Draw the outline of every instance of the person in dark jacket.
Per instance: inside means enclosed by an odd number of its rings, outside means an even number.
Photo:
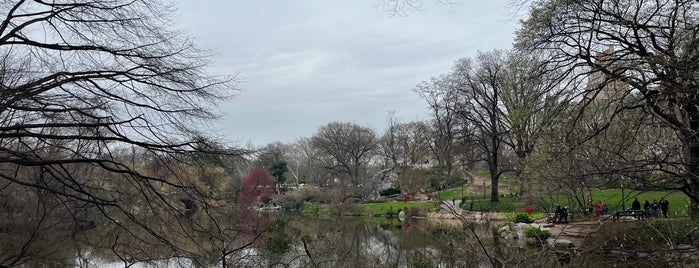
[[[668,218],[668,215],[669,203],[663,196],[659,202],[659,206],[662,212],[663,216],[663,217]]]
[[[641,209],[641,205],[637,198],[636,197],[632,203],[632,208],[630,209],[635,210],[639,210]]]
[[[645,200],[643,207],[644,213],[645,213],[644,217],[646,218],[650,218],[651,216],[651,205],[648,200]]]
[[[658,213],[659,205],[657,201],[658,200],[654,200],[652,204],[651,203],[651,207],[653,218],[657,218],[656,219],[659,217]]]

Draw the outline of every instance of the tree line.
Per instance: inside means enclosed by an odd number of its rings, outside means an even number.
[[[499,180],[503,174],[514,174],[523,196],[535,199],[554,192],[565,192],[580,204],[589,197],[589,189],[629,185],[640,190],[678,190],[691,198],[690,216],[699,216],[699,12],[697,1],[563,0],[521,1],[528,11],[519,28],[513,48],[506,51],[484,51],[472,57],[456,59],[451,71],[418,83],[413,90],[423,98],[433,117],[428,121],[402,122],[389,113],[385,132],[379,134],[368,127],[349,122],[333,122],[320,127],[314,135],[291,144],[274,143],[261,149],[230,146],[205,133],[206,123],[219,117],[215,107],[236,92],[235,77],[209,75],[206,70],[210,55],[195,46],[185,34],[169,26],[174,7],[169,1],[149,0],[125,1],[120,0],[38,1],[13,0],[0,2],[0,119],[0,241],[0,266],[15,266],[58,257],[70,248],[63,240],[112,252],[124,263],[213,252],[206,255],[227,265],[227,258],[251,246],[263,233],[244,221],[231,220],[230,215],[240,215],[222,201],[236,202],[241,180],[255,166],[266,166],[278,181],[304,182],[337,187],[340,197],[372,198],[382,189],[393,187],[411,194],[467,177],[470,170],[487,169],[491,180],[491,201],[498,202]],[[377,1],[387,9],[398,13],[419,5],[420,0],[403,1]],[[98,229],[90,236],[84,234],[87,229]]]

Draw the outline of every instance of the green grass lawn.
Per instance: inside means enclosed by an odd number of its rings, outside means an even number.
[[[671,217],[687,217],[688,214],[689,198],[680,192],[653,191],[647,192],[642,192],[625,190],[624,194],[626,197],[624,204],[626,208],[630,208],[634,197],[637,197],[641,204],[646,200],[652,203],[653,200],[659,200],[663,196],[670,202],[669,213]],[[478,195],[470,192],[465,192],[465,203],[461,206],[466,209],[470,209],[470,200],[474,200],[473,211],[518,212],[524,211],[527,205],[517,197],[501,197],[499,203],[491,203],[488,199],[484,200],[482,195]],[[621,193],[621,189],[604,189],[602,190],[592,190],[592,197],[596,202],[600,200],[604,201],[608,206],[611,212],[622,210]],[[438,198],[448,201],[454,199],[461,200],[461,188],[455,188],[443,191],[436,195]],[[568,200],[562,198],[557,200],[553,199],[548,202],[551,204],[559,204],[573,208],[577,207],[577,204],[568,204]],[[542,211],[542,208],[535,208],[534,211]]]
[[[660,191],[642,192],[625,190],[624,196],[627,196],[624,201],[624,205],[627,209],[630,208],[635,196],[641,202],[641,206],[643,206],[644,201],[647,200],[651,203],[655,200],[660,200],[662,196],[669,201],[669,212],[670,216],[679,217],[687,217],[688,215],[689,198],[684,194],[680,192],[668,192]],[[592,195],[594,200],[601,200],[615,208],[615,210],[621,210],[622,205],[621,196],[621,189],[607,189],[605,190],[593,190]]]
[[[462,194],[462,188],[460,187],[456,187],[454,188],[448,189],[437,193],[437,197],[442,200],[453,200],[451,199],[461,200]],[[464,188],[464,192],[463,192],[465,196],[473,196],[473,193],[470,192],[469,193],[465,186]]]
[[[471,210],[471,203],[473,203],[473,211],[492,212],[521,212],[526,211],[526,204],[517,197],[508,197],[500,197],[499,200],[501,202],[493,203],[488,199],[466,199],[464,203],[461,204],[462,208],[466,209]],[[481,196],[477,198],[483,198]]]
[[[398,211],[404,211],[410,208],[415,207],[422,207],[430,209],[439,207],[437,203],[432,201],[412,201],[406,202],[392,201],[387,202],[359,204],[356,208],[352,210],[355,213],[365,215],[373,214],[374,215],[384,215],[389,213],[398,213]]]
[[[450,201],[454,199],[461,200],[461,186],[435,193],[435,201],[410,201],[406,203],[399,201],[392,201],[373,203],[358,204],[348,212],[357,215],[383,215],[397,213],[413,207],[418,207],[430,209],[439,209],[438,200]],[[499,203],[490,203],[488,194],[484,200],[482,194],[467,191],[467,186],[464,190],[464,202],[461,207],[468,210],[487,212],[525,212],[528,204],[516,197],[510,196],[501,197]],[[624,190],[626,197],[624,203],[625,207],[629,208],[635,196],[642,204],[645,200],[654,201],[664,197],[670,202],[669,213],[671,217],[688,217],[689,198],[680,192],[653,191],[643,192]],[[591,194],[595,202],[602,200],[608,205],[610,213],[622,210],[621,189],[594,189]],[[327,214],[337,214],[335,206],[325,205],[316,205],[307,203],[304,209],[304,213]],[[567,206],[574,210],[578,209],[578,204],[569,204],[568,199],[560,198],[553,198],[547,201],[549,204]],[[533,212],[544,212],[543,208],[535,207]]]

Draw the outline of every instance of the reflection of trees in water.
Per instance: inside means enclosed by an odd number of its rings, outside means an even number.
[[[363,221],[357,218],[325,220],[300,219],[291,221],[287,232],[297,234],[299,242],[282,256],[276,256],[274,264],[295,267],[384,267],[388,266],[407,267],[417,263],[423,263],[428,262],[434,265],[461,266],[472,266],[480,263],[479,252],[470,249],[475,249],[475,245],[471,246],[472,242],[463,230],[453,226],[439,228],[429,227],[418,221],[414,220],[410,223],[404,223],[396,221],[379,223]]]
[[[129,266],[134,259],[147,259],[159,267],[383,267],[410,267],[416,264],[451,267],[473,267],[490,264],[470,232],[458,225],[429,224],[425,221],[412,219],[409,223],[383,219],[349,218],[325,220],[263,214],[249,210],[227,210],[223,212],[204,208],[198,213],[211,213],[206,217],[201,217],[198,225],[181,227],[190,232],[188,240],[177,240],[182,234],[173,234],[169,238],[184,246],[187,251],[183,253],[173,252],[171,248],[151,241],[134,239],[142,234],[123,235],[124,229],[135,230],[135,228],[123,228],[114,223],[105,224],[99,223],[92,229],[78,231],[68,225],[59,232],[39,232],[47,243],[34,243],[35,251],[44,255],[34,255],[34,261],[31,265],[50,264],[55,267],[70,266],[98,266],[105,263],[121,263]],[[497,257],[505,263],[526,263],[527,257],[539,251],[524,251],[504,244]],[[488,250],[494,252],[489,226],[479,226],[476,231],[487,243]],[[15,240],[25,239],[32,229],[30,224],[24,230],[16,233]],[[546,255],[541,262],[556,264],[556,259]],[[219,229],[220,233],[217,237],[204,230]],[[0,258],[8,258],[7,251],[0,247]],[[13,244],[3,243],[2,248]]]
[[[190,267],[194,265],[204,267],[217,267],[223,264],[222,259],[231,260],[250,248],[258,247],[263,236],[267,217],[251,211],[204,206],[194,217],[194,221],[185,215],[165,214],[138,214],[138,223],[149,224],[163,234],[163,239],[180,246],[176,250],[169,244],[149,236],[148,230],[140,228],[135,222],[125,219],[103,219],[95,216],[89,217],[91,224],[76,222],[71,218],[75,209],[65,209],[65,203],[55,202],[49,198],[43,198],[33,206],[20,206],[35,212],[24,218],[23,225],[5,218],[0,218],[0,260],[3,265],[13,266],[26,264],[32,267],[47,265],[51,267],[97,266],[101,263],[122,263],[126,266],[146,262],[168,267]],[[167,222],[172,225],[156,225],[160,222]],[[218,233],[211,232],[216,229]]]

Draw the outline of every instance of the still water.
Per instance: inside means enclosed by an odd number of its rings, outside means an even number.
[[[457,222],[452,221],[416,219],[401,221],[397,219],[357,217],[326,219],[311,218],[297,215],[258,214],[251,219],[258,226],[265,229],[262,236],[242,235],[229,242],[231,251],[218,250],[201,251],[190,256],[173,258],[162,252],[153,253],[152,256],[159,256],[147,262],[133,262],[115,257],[111,250],[94,250],[89,246],[83,245],[65,254],[63,260],[54,259],[49,262],[40,262],[42,267],[242,267],[484,267],[491,266],[483,248],[492,251],[493,238],[487,238],[489,230],[486,226],[478,226],[473,232]],[[482,237],[483,246],[475,239],[474,231]],[[37,263],[26,265],[33,268]]]

